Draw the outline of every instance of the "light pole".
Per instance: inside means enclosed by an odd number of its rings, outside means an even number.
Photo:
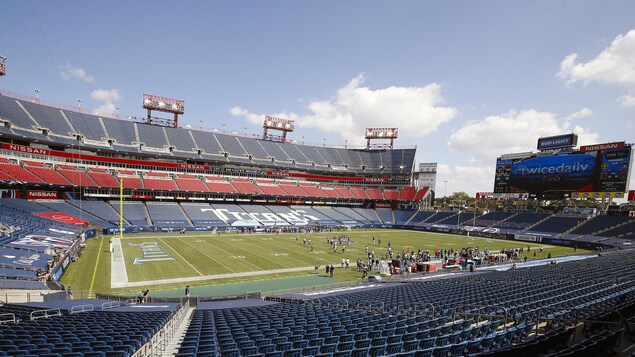
[[[462,207],[467,205],[467,201],[463,200],[457,200],[455,201],[451,201],[452,206],[453,205],[455,205],[458,207],[457,220],[457,229],[459,229],[461,221],[461,209]]]
[[[115,113],[116,119],[119,119],[119,111],[120,107],[116,106],[115,109]]]
[[[78,98],[77,100],[78,106],[78,111],[81,112],[81,99]]]
[[[444,180],[445,185],[444,196],[444,209],[446,204],[447,198],[447,188],[448,180]]]
[[[38,104],[40,104],[39,94],[40,90],[40,89],[35,88],[34,90],[36,94],[35,102]]]

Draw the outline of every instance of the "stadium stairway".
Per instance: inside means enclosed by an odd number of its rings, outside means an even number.
[[[186,333],[192,320],[192,315],[196,308],[189,305],[184,317],[179,326],[178,329],[170,341],[168,341],[166,348],[162,353],[162,355],[173,356],[177,354]]]
[[[561,234],[562,237],[566,237],[567,235],[568,234],[577,229],[581,226],[590,221],[587,219],[580,222],[566,231]]]
[[[187,213],[183,208],[181,204],[177,204],[178,207],[183,214],[183,215],[186,219],[188,223],[189,223],[191,227],[196,227],[196,224],[194,224],[190,217],[189,217]]]
[[[527,227],[521,230],[520,233],[523,233],[527,231],[531,231],[533,227],[537,226],[541,224],[553,216],[549,215],[547,215],[547,216],[535,223],[530,225]]]
[[[145,212],[146,218],[146,220],[149,226],[152,226],[153,224],[151,216],[146,205],[146,204],[141,205],[143,206]]]

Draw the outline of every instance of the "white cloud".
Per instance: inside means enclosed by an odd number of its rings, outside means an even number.
[[[592,110],[588,108],[582,108],[582,109],[576,112],[571,114],[565,118],[565,121],[571,121],[576,119],[580,119],[586,117],[587,117],[593,114]]]
[[[492,165],[476,166],[464,166],[460,165],[454,166],[450,166],[447,164],[439,164],[437,168],[438,178],[436,185],[436,197],[442,197],[446,192],[445,180],[447,179],[447,195],[449,196],[456,192],[462,191],[474,198],[475,192],[491,192],[493,189],[495,168],[492,162]]]
[[[292,112],[285,112],[272,115],[296,120],[296,125],[301,127],[318,129],[324,132],[336,133],[353,144],[363,143],[364,127],[399,127],[399,138],[420,138],[436,131],[440,125],[453,119],[457,112],[456,108],[442,105],[441,85],[434,83],[419,87],[399,87],[393,86],[381,89],[373,89],[363,86],[364,76],[360,75],[353,79],[346,85],[338,90],[334,98],[326,100],[313,100],[307,106],[309,113],[303,115]],[[235,116],[243,117],[252,123],[260,124],[265,115],[256,115],[241,107],[230,108],[230,113]],[[356,142],[354,138],[362,138]]]
[[[249,123],[253,124],[262,125],[264,120],[264,115],[259,115],[251,113],[246,109],[237,106],[232,108],[229,111],[230,114],[237,117],[242,117],[246,119]]]
[[[114,102],[118,101],[122,99],[121,93],[119,89],[113,89],[109,90],[105,89],[98,89],[91,92],[90,95],[91,98],[97,101],[104,102],[98,107],[92,110],[92,114],[106,116],[113,116],[116,114],[117,106]]]
[[[92,110],[91,114],[98,115],[111,117],[115,115],[116,109],[116,105],[110,102],[107,102],[96,108]]]
[[[109,90],[105,89],[98,89],[96,90],[95,90],[90,93],[90,97],[98,101],[107,102],[115,102],[121,99],[122,97],[119,89],[113,89]]]
[[[618,98],[618,101],[622,107],[635,107],[635,96],[633,95],[623,95]]]
[[[77,67],[73,67],[69,62],[65,65],[60,67],[60,75],[63,79],[67,80],[76,79],[82,80],[91,84],[94,80],[94,76],[88,75],[84,69]]]
[[[578,134],[578,145],[597,143],[598,135],[578,126],[571,127],[570,123],[566,119],[562,124],[558,121],[555,114],[533,110],[512,111],[498,115],[487,117],[481,120],[471,121],[461,128],[450,135],[448,142],[448,146],[455,151],[468,153],[476,156],[486,162],[494,162],[496,158],[502,154],[525,152],[535,150],[538,137],[556,135],[572,132]]]
[[[635,84],[635,30],[632,30],[624,35],[620,34],[613,40],[610,46],[606,48],[593,59],[587,62],[578,62],[578,53],[572,53],[566,56],[562,61],[560,65],[560,70],[557,74],[558,77],[566,80],[569,86],[577,82],[581,82],[586,85],[590,82],[597,82],[609,84],[630,85]]]

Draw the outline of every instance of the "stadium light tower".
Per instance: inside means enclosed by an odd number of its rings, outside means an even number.
[[[0,76],[5,76],[6,74],[6,68],[5,64],[6,60],[6,57],[0,55]]]
[[[40,104],[40,100],[39,95],[40,89],[35,88],[34,90],[36,94],[35,102],[38,104]]]
[[[366,128],[366,132],[365,137],[367,140],[367,149],[371,149],[371,140],[378,139],[386,139],[390,140],[390,144],[386,146],[390,149],[392,149],[394,140],[398,137],[398,128]],[[373,147],[381,147],[377,145]]]
[[[286,136],[288,132],[294,131],[294,120],[288,119],[279,118],[268,116],[266,116],[264,120],[263,127],[264,128],[263,135],[263,140],[272,140],[276,138],[268,133],[268,130],[277,130],[283,132],[280,142],[286,142]]]
[[[174,127],[178,127],[178,114],[184,114],[184,101],[182,100],[157,96],[145,93],[143,93],[143,108],[147,110],[147,124]],[[155,117],[152,117],[152,110],[174,114],[174,120]]]

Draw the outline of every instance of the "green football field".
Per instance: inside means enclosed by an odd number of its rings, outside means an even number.
[[[351,269],[337,269],[332,282],[357,282],[362,275],[353,268],[358,258],[366,259],[365,246],[374,251],[376,256],[384,257],[389,241],[395,255],[403,250],[412,250],[459,249],[463,247],[478,247],[482,250],[486,247],[493,251],[505,248],[530,247],[538,252],[535,259],[545,259],[550,252],[554,257],[574,253],[572,248],[549,246],[541,244],[401,230],[355,230],[350,231],[334,231],[330,233],[290,234],[235,234],[206,232],[129,234],[124,236],[120,245],[116,244],[115,255],[109,252],[109,237],[89,240],[80,260],[71,264],[61,280],[64,285],[72,285],[74,291],[91,290],[104,293],[125,294],[137,294],[143,288],[148,287],[154,292],[181,289],[187,284],[193,287],[212,286],[245,282],[271,282],[271,289],[280,278],[293,277],[316,277],[314,266],[330,264],[340,267],[343,257],[351,261]],[[346,252],[342,253],[340,245],[335,254],[326,238],[348,235],[354,243],[346,245]],[[116,286],[111,285],[111,274],[119,275],[124,270],[125,279],[119,279]],[[308,239],[314,244],[313,252],[308,245]],[[532,252],[527,255],[529,260],[534,259]],[[540,246],[544,247],[543,254],[537,250]],[[324,275],[323,269],[319,269],[318,275]]]

